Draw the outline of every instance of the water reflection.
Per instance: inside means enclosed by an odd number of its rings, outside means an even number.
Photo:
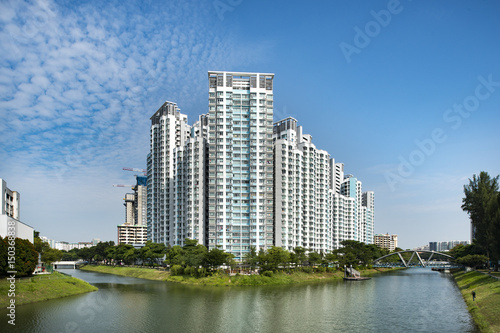
[[[99,331],[134,332],[360,332],[468,332],[476,331],[456,285],[444,274],[416,268],[384,275],[362,282],[335,282],[290,286],[238,287],[196,287],[72,270],[70,273],[96,285],[100,291],[71,297],[17,307],[18,329],[24,332],[95,332]],[[6,328],[5,323],[0,323],[2,331]]]

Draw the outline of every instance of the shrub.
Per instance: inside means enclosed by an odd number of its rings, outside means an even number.
[[[178,265],[173,265],[170,270],[172,276],[173,275],[182,275],[184,270],[183,270],[182,266]]]
[[[322,273],[326,272],[326,267],[317,267],[317,272],[322,272]]]
[[[271,277],[273,276],[273,272],[271,271],[266,271],[262,272],[263,277],[264,276]]]
[[[202,267],[203,268],[198,268],[198,277],[206,277],[208,274],[206,268]]]
[[[189,275],[193,276],[196,275],[197,271],[196,268],[195,268],[188,266],[184,269],[184,273],[185,275]]]
[[[301,266],[301,270],[306,273],[312,273],[313,270],[312,267],[307,266],[303,266],[302,268]]]

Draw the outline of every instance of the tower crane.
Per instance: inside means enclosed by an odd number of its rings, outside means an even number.
[[[127,171],[142,172],[146,177],[147,173],[147,170],[138,168],[133,168],[123,167],[123,170]]]

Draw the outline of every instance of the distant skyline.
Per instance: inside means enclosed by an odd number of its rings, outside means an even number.
[[[500,5],[497,1],[357,1],[319,1],[312,3],[297,1],[182,1],[108,2],[88,1],[84,3],[39,0],[34,2],[4,1],[0,3],[0,107],[0,177],[6,180],[10,189],[21,192],[21,220],[48,238],[69,242],[90,241],[94,238],[117,241],[117,226],[125,221],[123,199],[126,189],[114,188],[112,184],[134,184],[134,172],[122,171],[123,167],[146,168],[146,156],[149,150],[149,118],[166,100],[176,102],[191,124],[208,111],[207,72],[211,70],[274,73],[274,122],[292,115],[319,148],[327,150],[336,161],[345,163],[345,174],[353,174],[363,182],[363,190],[375,191],[375,233],[397,234],[400,248],[413,248],[434,241],[470,240],[469,216],[460,209],[464,186],[474,174],[485,171],[494,176],[500,174],[500,45],[498,41]]]

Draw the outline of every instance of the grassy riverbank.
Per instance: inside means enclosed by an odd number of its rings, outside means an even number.
[[[463,271],[452,273],[459,287],[470,312],[476,323],[482,332],[500,332],[500,281],[487,275],[474,271],[466,273]],[[475,301],[472,300],[472,291],[476,292],[476,297]]]
[[[289,274],[280,272],[271,274],[271,276],[257,275],[236,275],[230,276],[227,274],[219,273],[211,276],[199,278],[188,276],[171,276],[169,272],[161,271],[153,269],[142,268],[104,266],[91,266],[87,265],[80,269],[84,270],[112,274],[153,280],[174,282],[178,283],[194,285],[221,286],[269,285],[282,285],[324,281],[340,280],[343,276],[343,272],[339,270],[334,272],[315,273],[295,272]],[[387,268],[374,268],[361,271],[362,276],[371,276],[392,270]]]
[[[146,268],[127,267],[113,266],[106,266],[102,265],[98,266],[92,265],[86,265],[80,268],[82,270],[103,273],[144,279],[153,280],[164,281],[170,276],[169,272]]]
[[[97,288],[84,281],[56,272],[52,274],[35,276],[30,278],[16,279],[15,284],[15,298],[14,296],[16,306],[19,305],[41,301],[75,295],[97,290]],[[9,297],[10,283],[5,277],[0,280],[0,307],[8,306],[11,298]]]

